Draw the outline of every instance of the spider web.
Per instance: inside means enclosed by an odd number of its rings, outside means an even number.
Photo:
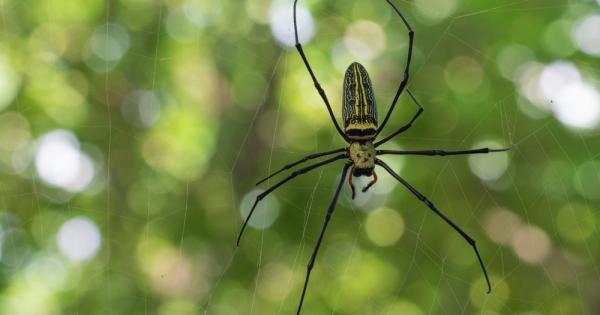
[[[484,182],[467,169],[469,158],[405,157],[386,156],[382,158],[476,240],[494,285],[492,295],[486,296],[482,275],[471,249],[460,237],[402,187],[384,179],[389,176],[379,169],[380,186],[394,185],[390,192],[361,194],[354,203],[345,184],[318,256],[303,311],[309,314],[395,314],[401,311],[407,314],[591,314],[598,310],[593,300],[600,274],[596,264],[598,233],[575,242],[565,237],[560,222],[566,212],[576,218],[572,226],[578,236],[588,233],[580,205],[596,210],[594,202],[573,193],[573,186],[587,183],[581,171],[565,178],[564,170],[577,170],[586,162],[598,160],[596,134],[565,129],[550,118],[529,123],[515,104],[519,92],[494,95],[480,103],[487,109],[466,132],[443,134],[426,133],[428,127],[444,119],[437,114],[453,106],[456,120],[469,115],[470,108],[431,88],[428,65],[446,54],[439,47],[450,41],[459,47],[456,54],[477,59],[484,73],[497,73],[495,58],[467,35],[474,22],[491,15],[515,16],[562,10],[571,5],[563,1],[546,2],[521,0],[498,4],[461,3],[461,8],[471,4],[477,9],[460,11],[437,25],[417,24],[415,46],[421,55],[412,63],[410,87],[426,109],[413,128],[383,147],[453,149],[468,148],[485,137],[517,145],[509,155],[510,165],[498,181]],[[342,143],[332,127],[325,138],[320,131],[310,133],[311,146],[282,144],[279,137],[295,118],[288,101],[292,93],[283,83],[301,71],[308,97],[317,97],[296,53],[281,49],[262,75],[267,83],[250,115],[235,123],[240,130],[220,132],[232,134],[234,151],[215,152],[211,162],[216,167],[207,176],[225,178],[228,203],[208,205],[227,213],[228,220],[212,229],[207,223],[216,212],[195,196],[211,184],[209,179],[165,179],[173,188],[166,193],[174,203],[167,206],[157,204],[152,184],[143,186],[144,211],[141,215],[125,209],[118,189],[105,189],[101,194],[105,204],[92,206],[78,200],[64,202],[68,216],[91,216],[100,227],[103,247],[95,259],[101,263],[80,268],[80,282],[90,279],[92,289],[100,288],[96,302],[85,301],[86,293],[71,289],[82,295],[63,309],[74,314],[87,312],[92,304],[104,314],[126,313],[127,306],[143,313],[238,314],[286,314],[295,311],[308,260],[321,227],[324,213],[340,175],[341,163],[321,168],[278,189],[269,197],[279,204],[278,218],[266,229],[248,229],[239,249],[233,245],[241,224],[240,201],[252,189],[249,183],[289,162],[310,153],[340,147]],[[120,138],[140,139],[138,130],[122,130],[112,82],[121,79],[110,70],[107,61],[101,94],[106,120],[77,127],[98,130],[107,142],[88,135],[85,141],[98,143],[106,187],[119,187],[119,164],[123,147]],[[47,236],[55,232],[56,218],[46,215],[55,203],[33,170],[24,178],[32,188],[25,192],[12,188],[8,181],[0,180],[0,205],[20,215],[32,208],[39,216],[21,225],[35,230],[30,233]],[[160,74],[172,57],[162,48],[167,9],[159,4],[153,22],[152,51],[132,46],[129,53],[138,55],[151,70],[149,90],[165,90]],[[392,246],[377,246],[366,233],[368,217],[384,206],[400,214],[404,224],[404,232]],[[526,262],[513,237],[508,245],[495,240],[489,227],[500,227],[511,233],[549,240],[547,256],[541,262]],[[153,245],[164,249],[173,269],[201,266],[206,277],[186,273],[189,281],[177,280],[178,272],[151,265],[165,274],[153,274],[140,260]],[[403,67],[398,67],[389,83],[374,81],[382,115],[391,99]],[[384,134],[408,120],[416,107],[403,95]],[[406,41],[404,30],[392,15],[385,31],[388,43]],[[255,140],[269,110],[273,115],[270,141],[261,147]],[[336,85],[329,85],[328,68],[314,68],[334,105]],[[317,40],[339,36],[320,22],[324,16],[318,15],[316,37],[307,46],[315,45]],[[498,213],[511,213],[519,220],[518,229],[504,220],[494,226],[489,218]],[[117,9],[106,1],[105,33],[108,38]],[[2,23],[18,8],[13,3],[0,0]],[[19,272],[32,264],[26,260],[8,274],[16,278],[7,282],[22,283]],[[29,105],[18,96],[14,110],[29,118]],[[307,51],[312,63],[324,63],[316,48]],[[22,244],[4,242],[4,258]],[[312,114],[328,118],[319,99]],[[403,1],[399,8],[412,22],[414,10],[401,8],[411,3]],[[202,29],[192,35],[195,47],[202,46]],[[361,309],[349,310],[366,296],[372,299]],[[2,305],[15,296],[9,289],[2,291]],[[14,200],[33,197],[29,205],[14,206]],[[536,182],[530,172],[544,172],[544,183]],[[265,206],[254,215],[266,225]],[[374,62],[373,75],[383,71],[383,63]],[[130,226],[140,229],[140,234],[122,232]],[[180,282],[194,289],[178,292]],[[262,184],[263,189],[276,182],[279,177]],[[374,289],[376,294],[364,295],[364,288]],[[266,155],[255,152],[256,148],[268,148]],[[403,51],[393,56],[396,61],[405,57]],[[215,62],[225,63],[226,57],[215,57]],[[16,35],[2,30],[2,38]],[[247,52],[259,60],[268,58]],[[54,20],[50,8],[47,20]],[[539,163],[551,165],[542,170]],[[422,37],[426,31],[436,35]],[[133,250],[138,258],[128,257]]]

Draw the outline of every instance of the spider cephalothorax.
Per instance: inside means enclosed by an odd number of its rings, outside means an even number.
[[[374,170],[376,159],[376,150],[372,141],[368,140],[368,141],[360,141],[351,142],[348,148],[348,152],[349,160],[352,166],[351,172],[349,176],[349,182],[352,192],[352,200],[355,196],[355,188],[352,181],[353,176],[373,176],[373,180],[361,190],[365,192],[373,185],[377,182],[377,176]]]
[[[287,165],[257,183],[259,184],[282,172],[306,161],[334,154],[338,155],[294,171],[289,176],[273,185],[258,195],[240,231],[237,241],[238,246],[244,230],[258,204],[265,196],[295,177],[336,161],[346,160],[338,185],[327,211],[321,231],[307,266],[307,274],[296,314],[300,314],[308,283],[324,234],[332,215],[344,181],[349,172],[349,182],[352,189],[352,197],[354,198],[353,176],[373,176],[373,180],[362,189],[363,193],[378,181],[374,169],[376,165],[381,167],[463,237],[472,248],[480,264],[488,286],[488,293],[491,292],[491,286],[486,269],[473,239],[441,211],[426,197],[383,162],[377,156],[389,154],[394,155],[439,155],[443,156],[450,155],[476,154],[506,151],[511,148],[497,149],[482,148],[469,150],[446,151],[440,150],[377,150],[378,147],[398,135],[409,129],[423,111],[423,108],[407,88],[413,45],[414,33],[408,22],[390,0],[386,0],[408,29],[408,53],[402,79],[391,104],[380,126],[378,127],[376,102],[370,78],[365,68],[357,62],[351,64],[345,73],[343,87],[342,114],[344,129],[340,128],[327,97],[312,69],[298,39],[298,32],[296,20],[296,5],[298,0],[294,0],[294,24],[296,47],[310,75],[317,90],[326,106],[335,128],[349,145],[343,148],[312,154]],[[417,105],[418,109],[410,121],[381,140],[375,140],[385,126],[400,96],[405,89],[413,102]]]
[[[348,148],[348,152],[349,158],[353,165],[353,176],[370,176],[375,166],[376,151],[372,141],[366,141],[364,142],[352,142]]]

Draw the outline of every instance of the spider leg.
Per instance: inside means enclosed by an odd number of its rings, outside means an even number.
[[[256,185],[258,185],[270,178],[278,174],[283,171],[293,167],[297,165],[307,161],[313,159],[332,154],[337,153],[343,152],[347,149],[343,148],[339,148],[341,149],[332,150],[324,152],[316,153],[307,156],[299,160],[292,163],[290,163],[286,165],[282,168],[275,172],[270,174],[265,178],[256,183]]]
[[[383,155],[387,154],[398,155],[420,155],[433,156],[437,155],[441,156],[458,155],[483,154],[499,152],[503,152],[511,150],[515,146],[510,146],[506,148],[495,149],[485,148],[481,148],[469,150],[448,151],[438,150],[377,150],[377,155]]]
[[[317,242],[307,266],[307,272],[300,301],[298,306],[297,313],[299,315],[302,307],[310,276],[313,267],[326,229],[333,213],[348,170],[351,164],[347,163],[344,167],[342,173],[341,178],[338,185],[333,197],[332,201],[331,201],[325,216],[323,225]]]
[[[351,197],[353,201],[355,198],[355,187],[353,183],[353,177],[352,170],[349,175],[349,184],[351,188]]]
[[[377,175],[374,170],[373,173],[373,180],[366,186],[362,189],[363,194],[364,193],[377,182],[378,178],[377,179]]]
[[[408,31],[409,42],[407,59],[403,79],[400,84],[388,111],[381,125],[378,129],[375,137],[383,130],[390,116],[394,109],[399,97],[403,91],[405,89],[409,79],[409,71],[412,55],[414,36],[414,32],[406,19],[396,7],[390,0],[386,0],[397,14],[402,20],[406,27]]]
[[[302,46],[299,41],[298,36],[297,22],[296,13],[296,8],[298,0],[295,0],[293,8],[294,22],[295,42],[295,46],[301,57],[310,75],[317,90],[324,102],[328,110],[330,116],[334,124],[336,129],[343,139],[347,140],[346,136],[340,127],[335,117],[330,104],[326,95],[315,75],[303,50]]]
[[[388,141],[399,134],[409,129],[416,120],[421,114],[424,110],[423,106],[419,103],[409,89],[407,89],[407,91],[409,95],[413,102],[417,105],[418,109],[418,110],[409,122],[401,127],[396,131],[383,139],[378,141],[374,144],[375,146],[376,147]]]
[[[295,171],[290,175],[284,179],[277,183],[272,186],[257,196],[253,205],[239,233],[236,243],[238,247],[244,231],[258,203],[265,197],[270,193],[279,187],[297,176],[308,172],[312,170],[325,165],[344,158],[346,157],[346,154],[342,154],[321,162],[313,164],[301,169]]]
[[[491,286],[487,271],[482,259],[477,248],[475,240],[474,240],[465,232],[450,219],[435,207],[435,205],[428,199],[411,185],[392,170],[387,164],[380,160],[376,160],[376,164],[384,168],[388,173],[402,184],[415,195],[418,199],[424,203],[436,214],[440,217],[447,223],[465,239],[473,249],[476,255],[486,280],[488,288],[488,294],[491,293]]]

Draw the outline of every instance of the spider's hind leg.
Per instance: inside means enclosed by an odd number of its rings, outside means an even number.
[[[431,201],[405,180],[396,173],[384,162],[380,160],[376,160],[376,164],[384,168],[387,172],[404,186],[414,195],[422,202],[432,211],[442,219],[464,238],[467,243],[471,246],[478,260],[487,284],[488,288],[487,294],[491,293],[492,288],[487,271],[477,247],[475,240],[472,238],[465,232],[455,223],[437,208]]]

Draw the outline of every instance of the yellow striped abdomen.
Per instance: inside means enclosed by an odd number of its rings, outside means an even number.
[[[365,68],[361,64],[354,62],[348,68],[344,76],[342,116],[344,121],[344,130],[348,138],[356,140],[367,140],[373,138],[377,131],[377,113],[374,93],[369,76]]]

